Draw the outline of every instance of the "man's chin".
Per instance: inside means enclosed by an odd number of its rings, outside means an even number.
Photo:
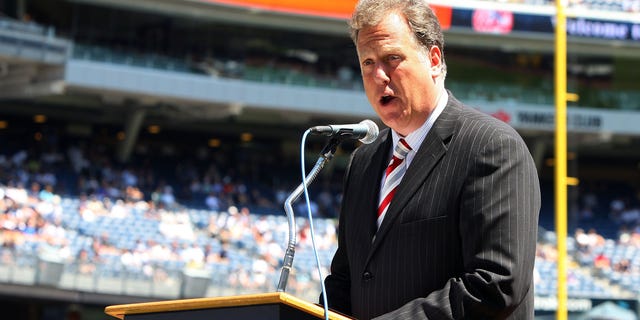
[[[384,116],[380,116],[379,114],[379,116],[384,124],[386,126],[397,131],[396,129],[399,125],[401,123],[397,120],[399,120],[397,116],[390,116],[388,115]]]

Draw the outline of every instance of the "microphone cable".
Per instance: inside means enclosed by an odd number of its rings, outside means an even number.
[[[324,311],[324,319],[329,320],[329,310],[325,284],[320,262],[319,256],[316,245],[314,227],[307,184],[306,178],[305,159],[305,145],[307,137],[310,133],[312,131],[308,128],[303,135],[301,144],[300,155],[301,162],[302,182],[304,189],[305,200],[306,204],[310,228],[310,234],[312,243],[312,247],[314,255],[316,262],[317,269],[320,280],[321,287],[324,304],[323,303]]]

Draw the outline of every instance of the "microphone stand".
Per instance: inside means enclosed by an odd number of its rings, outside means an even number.
[[[285,291],[289,275],[292,265],[295,253],[296,239],[296,229],[294,213],[292,205],[300,196],[304,191],[305,186],[303,182],[293,191],[285,201],[284,205],[284,209],[288,219],[289,237],[288,244],[285,253],[279,281],[277,288],[277,292],[283,292]],[[321,154],[315,165],[306,177],[306,186],[308,187],[316,178],[326,163],[332,159],[337,147],[341,141],[340,136],[336,135],[329,140],[321,152]]]

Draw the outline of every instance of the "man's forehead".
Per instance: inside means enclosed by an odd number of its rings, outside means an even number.
[[[383,41],[389,39],[396,39],[400,38],[404,35],[410,34],[410,29],[406,20],[402,17],[395,15],[393,17],[389,17],[376,25],[364,27],[359,31],[357,42],[358,45],[365,44],[371,42]]]

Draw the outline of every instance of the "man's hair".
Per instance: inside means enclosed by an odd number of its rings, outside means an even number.
[[[359,31],[363,28],[375,26],[380,23],[385,16],[391,12],[397,12],[401,14],[406,18],[416,40],[419,45],[427,52],[434,45],[438,47],[442,53],[442,58],[443,68],[447,68],[444,62],[444,38],[439,21],[427,2],[424,0],[360,0],[357,4],[355,10],[349,23],[350,33],[352,40],[356,45]]]

